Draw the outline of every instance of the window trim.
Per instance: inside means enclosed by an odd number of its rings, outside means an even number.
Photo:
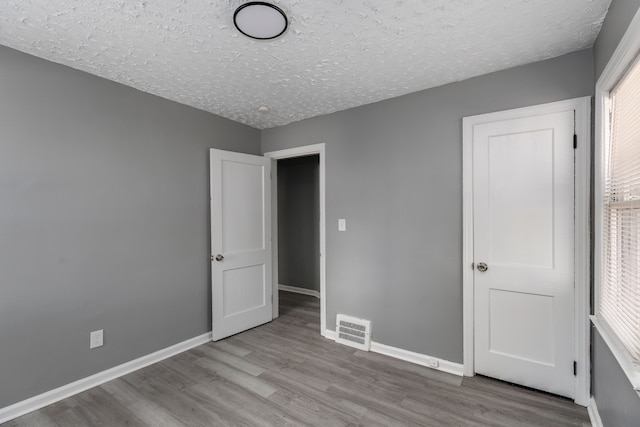
[[[594,288],[594,315],[590,316],[591,321],[611,351],[634,388],[640,395],[640,365],[634,362],[632,358],[620,340],[598,315],[600,300],[602,247],[603,237],[602,222],[603,218],[604,166],[606,143],[609,127],[608,106],[610,102],[610,93],[634,62],[640,53],[640,10],[634,17],[596,84],[595,93],[595,112],[594,187]]]

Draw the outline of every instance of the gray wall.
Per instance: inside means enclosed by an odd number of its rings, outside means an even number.
[[[631,427],[640,425],[640,399],[637,392],[633,389],[627,377],[599,333],[594,329],[593,339],[594,363],[592,367],[593,382],[592,387],[592,394],[595,398],[599,413],[605,427]]]
[[[373,339],[381,343],[461,363],[462,352],[462,117],[584,96],[593,95],[593,58],[590,49],[545,61],[498,72],[373,104],[262,131],[262,152],[318,143],[326,143],[327,251],[327,294],[328,328],[335,329],[335,314],[342,313],[372,320]],[[347,218],[347,232],[337,232],[337,218]]]
[[[592,351],[592,392],[604,425],[608,427],[623,427],[640,425],[640,397],[633,389],[628,379],[620,367],[612,353],[595,328],[593,328]],[[640,3],[636,0],[613,0],[603,26],[594,46],[594,52],[596,79],[600,76],[625,32],[629,24],[640,7]]]
[[[10,404],[210,331],[208,147],[259,154],[260,132],[246,126],[0,46],[0,408]],[[105,328],[105,346],[89,351],[89,331]]]
[[[292,286],[320,291],[319,244],[319,155],[295,158],[279,160],[277,165],[278,183],[278,266],[279,284]]]
[[[639,0],[613,0],[610,5],[601,30],[594,45],[594,57],[596,81],[602,73],[612,55],[617,47],[619,42],[640,6]]]

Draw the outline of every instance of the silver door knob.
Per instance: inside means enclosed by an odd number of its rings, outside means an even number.
[[[224,260],[224,256],[220,254],[217,254],[215,258],[216,261],[220,261],[219,262]]]
[[[477,266],[478,271],[483,272],[487,271],[488,267],[486,263],[482,262],[480,263],[478,263]]]

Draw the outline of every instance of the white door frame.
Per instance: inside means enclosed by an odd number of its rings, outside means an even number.
[[[473,127],[478,124],[571,110],[575,110],[575,133],[577,137],[577,146],[575,153],[574,183],[575,187],[574,205],[575,215],[574,227],[575,315],[575,359],[577,363],[577,371],[575,387],[575,403],[588,407],[590,399],[590,327],[589,323],[590,303],[590,244],[589,231],[590,191],[590,141],[591,129],[590,124],[591,96],[568,100],[463,118],[463,350],[464,376],[475,376],[474,357],[474,288],[472,264],[474,260],[473,247]]]
[[[276,160],[313,155],[319,155],[319,190],[320,220],[319,228],[320,250],[320,334],[325,337],[326,329],[326,270],[325,199],[325,143],[311,145],[298,147],[264,153],[264,156]],[[277,217],[277,168],[273,168],[272,187],[272,220],[273,284],[274,288],[273,295],[273,317],[276,318],[279,314],[278,291],[278,240]]]

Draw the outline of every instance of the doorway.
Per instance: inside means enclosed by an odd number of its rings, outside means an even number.
[[[309,294],[320,296],[320,332],[323,337],[326,333],[326,266],[325,233],[325,144],[311,145],[265,153],[265,157],[273,159],[272,186],[272,242],[273,264],[272,272],[273,278],[273,319],[279,316],[278,292],[280,285],[287,289]],[[281,165],[287,172],[281,177],[288,181],[281,185],[279,169]],[[305,187],[313,192],[317,190],[317,197],[305,193]],[[296,182],[301,177],[308,183]],[[283,224],[287,229],[280,230],[279,224]],[[297,203],[308,205],[295,207]],[[286,209],[284,213],[279,212],[280,208]],[[315,180],[318,185],[312,190]],[[313,177],[316,173],[317,181]]]
[[[278,261],[279,289],[314,296],[320,299],[320,291],[319,206],[319,155],[311,155],[277,160],[277,212],[278,242]]]
[[[589,109],[589,97],[464,118],[463,125],[464,239],[463,289],[465,375],[472,376],[479,373],[570,397],[578,404],[587,405],[589,397],[589,330],[588,326],[589,264]]]

